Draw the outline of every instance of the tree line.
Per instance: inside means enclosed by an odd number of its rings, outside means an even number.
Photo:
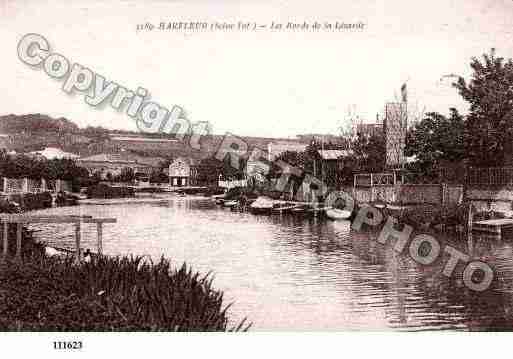
[[[0,175],[9,178],[54,179],[71,180],[89,177],[88,170],[77,165],[76,161],[69,159],[55,159],[49,160],[37,157],[18,154],[14,155],[8,154],[4,148],[0,152]]]
[[[409,165],[410,172],[425,178],[436,178],[438,169],[445,164],[451,164],[462,163],[466,166],[481,167],[490,167],[511,166],[513,156],[513,61],[497,56],[494,48],[488,53],[483,54],[481,58],[473,57],[470,64],[472,71],[469,81],[460,76],[452,85],[469,104],[469,111],[465,116],[461,114],[454,108],[449,109],[448,116],[435,112],[427,113],[425,118],[408,131],[406,142],[406,155],[416,157],[417,161]]]
[[[513,61],[496,55],[495,49],[491,49],[489,53],[471,59],[470,66],[472,70],[469,80],[456,76],[457,80],[452,85],[469,105],[469,112],[465,115],[450,107],[447,115],[436,112],[427,112],[421,120],[406,132],[405,155],[413,160],[404,165],[403,172],[413,182],[431,182],[439,180],[439,168],[446,166],[459,166],[488,167],[511,166],[513,158]],[[382,172],[391,169],[386,167],[385,136],[376,135],[370,136],[359,135],[356,139],[347,141],[348,145],[342,148],[350,148],[353,152],[343,159],[343,168],[327,173],[327,178],[322,179],[329,184],[351,184],[354,173],[369,172]],[[267,174],[268,178],[278,177],[282,171],[275,161],[281,160],[310,174],[316,174],[320,178],[322,162],[319,156],[320,143],[313,141],[304,152],[287,151],[278,156]],[[224,176],[243,177],[243,171],[236,171],[220,162],[211,159],[203,163],[203,177],[221,174]],[[341,148],[328,143],[323,145],[324,149]]]

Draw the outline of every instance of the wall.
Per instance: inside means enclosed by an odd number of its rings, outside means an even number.
[[[472,202],[478,211],[496,210],[497,211],[512,211],[513,195],[513,188],[509,186],[504,188],[494,187],[486,186],[488,187],[480,186],[475,187],[467,187],[465,194],[465,199]]]
[[[442,203],[442,185],[437,184],[433,185],[428,185],[420,184],[418,185],[409,184],[405,185],[398,186],[398,192],[397,201],[401,203],[408,204],[438,204]]]
[[[457,204],[462,203],[463,197],[463,186],[451,186],[436,184],[403,184],[405,185],[387,186],[357,187],[354,191],[354,195],[357,202],[364,203],[373,202],[377,201],[390,203],[413,204],[441,204],[442,202],[446,204]]]

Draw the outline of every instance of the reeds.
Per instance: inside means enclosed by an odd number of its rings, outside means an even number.
[[[24,263],[9,262],[3,263],[0,269],[0,330],[88,331],[231,331],[248,330],[250,326],[244,322],[230,325],[227,312],[230,305],[223,305],[223,293],[212,287],[212,279],[210,275],[201,276],[184,263],[181,267],[174,269],[168,260],[161,258],[159,262],[154,263],[141,257],[95,257],[91,262],[74,265],[72,258],[56,258],[40,255],[25,259]]]

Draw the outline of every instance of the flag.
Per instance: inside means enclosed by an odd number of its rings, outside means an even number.
[[[407,101],[407,85],[405,82],[401,87],[401,92],[402,102],[406,103]]]

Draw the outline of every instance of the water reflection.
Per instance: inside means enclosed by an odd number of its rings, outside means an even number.
[[[210,200],[170,197],[159,202],[53,208],[41,212],[116,217],[119,223],[105,227],[105,252],[109,254],[135,253],[157,257],[163,254],[179,263],[186,261],[202,272],[214,271],[216,287],[224,289],[228,300],[236,301],[231,311],[236,320],[246,316],[253,321],[255,329],[332,330],[435,330],[452,329],[475,330],[509,330],[513,328],[512,307],[513,248],[510,241],[477,236],[470,239],[456,236],[442,238],[444,243],[449,243],[475,259],[484,260],[495,269],[496,276],[491,289],[483,293],[472,292],[463,286],[461,275],[463,267],[457,267],[452,278],[445,277],[442,272],[448,256],[444,256],[430,266],[419,265],[409,258],[406,249],[404,254],[397,254],[391,245],[381,245],[376,240],[378,233],[351,231],[348,222],[328,222],[315,218],[307,219],[291,216],[255,216],[248,213],[233,212],[217,207]],[[63,225],[44,225],[38,234],[41,239],[60,246],[73,246],[72,228]],[[95,228],[85,228],[83,235],[85,245],[94,248]]]

